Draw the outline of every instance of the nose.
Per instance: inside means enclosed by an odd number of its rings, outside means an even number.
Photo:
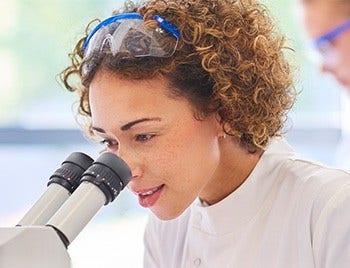
[[[140,161],[136,154],[134,153],[130,150],[121,150],[120,147],[117,154],[121,159],[125,160],[124,161],[129,167],[131,171],[132,178],[130,179],[135,179],[141,177],[142,173],[142,170],[140,166],[139,161]]]
[[[341,60],[340,57],[339,53],[332,47],[330,47],[329,49],[322,54],[322,64],[321,71],[325,73],[330,73],[334,74],[335,71],[339,68],[340,60]]]
[[[329,68],[328,70],[327,66],[323,65],[321,67],[321,71],[322,73],[326,73],[329,72]]]
[[[333,66],[332,64],[328,64],[325,60],[322,64],[321,68],[321,72],[326,73],[333,73]]]

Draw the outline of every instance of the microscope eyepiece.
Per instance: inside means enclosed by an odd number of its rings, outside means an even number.
[[[65,188],[71,193],[73,193],[75,189],[79,186],[81,176],[86,169],[92,164],[94,160],[89,156],[83,153],[79,152],[75,152],[70,155],[64,160],[62,164],[53,174],[49,179],[47,186],[53,183],[57,183]]]
[[[104,153],[85,171],[81,177],[80,184],[78,187],[63,205],[57,211],[47,223],[47,226],[50,226],[55,229],[66,247],[70,244],[84,227],[92,218],[102,206],[112,202],[125,187],[131,178],[131,171],[125,162],[117,156],[111,153]]]
[[[129,181],[131,177],[131,172],[128,166],[122,159],[115,155],[111,153],[104,153],[84,172],[81,178],[80,182],[86,181],[92,183],[98,187],[104,194],[106,198],[105,205],[113,201],[125,187]]]

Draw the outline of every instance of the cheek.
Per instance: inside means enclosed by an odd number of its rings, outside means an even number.
[[[163,155],[158,155],[158,162],[161,167],[172,175],[172,177],[180,177],[181,183],[183,185],[193,185],[189,188],[197,187],[204,184],[211,176],[215,169],[219,160],[219,151],[217,141],[217,139],[214,134],[199,132],[199,130],[195,130],[188,134],[190,135],[178,136],[174,140],[169,140],[167,144],[160,153]],[[175,178],[175,182],[179,179]]]
[[[189,165],[191,166],[193,178],[189,178],[199,182],[201,187],[204,187],[206,183],[210,180],[218,165],[219,161],[219,149],[217,140],[214,136],[212,139],[208,138],[209,139],[201,139],[199,138],[188,145],[191,151],[186,160]]]
[[[342,53],[341,58],[343,59],[344,65],[343,65],[346,70],[349,75],[350,73],[350,55],[349,51],[350,41],[349,39],[348,46],[344,47]]]
[[[191,142],[187,141],[180,144],[184,146],[170,146],[159,155],[152,165],[153,169],[152,176],[160,180],[158,182],[164,183],[166,187],[157,205],[151,208],[154,214],[164,220],[173,219],[182,213],[198,196],[201,191],[206,185],[211,178],[217,165],[219,156],[216,144],[207,144],[206,150],[201,147],[197,147],[199,140]]]
[[[338,54],[339,58],[339,63],[338,63],[336,72],[338,73],[338,76],[340,76],[342,80],[349,80],[350,74],[350,53],[348,53],[348,47],[346,47],[342,46],[344,47],[339,48]],[[350,39],[349,42],[350,44]]]
[[[349,65],[350,63],[349,61],[350,57],[349,53],[350,37],[350,29],[340,35],[335,41],[334,48],[337,52],[342,60],[344,62],[348,62]]]

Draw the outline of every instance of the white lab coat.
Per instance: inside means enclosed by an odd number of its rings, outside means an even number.
[[[193,267],[220,268],[231,267],[244,268],[249,267],[274,268],[350,268],[350,173],[343,171],[329,168],[297,158],[287,142],[282,139],[276,139],[266,150],[251,174],[239,188],[223,200],[211,206],[205,206],[197,200],[178,218],[170,221],[161,221],[151,214],[145,233],[145,245],[144,268],[176,268]]]

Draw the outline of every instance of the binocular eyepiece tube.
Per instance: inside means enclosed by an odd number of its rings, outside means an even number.
[[[131,171],[125,162],[117,156],[111,153],[104,153],[94,161],[91,157],[79,152],[75,152],[70,155],[54,173],[50,178],[48,183],[48,187],[46,191],[26,214],[18,224],[18,226],[47,225],[55,229],[66,247],[72,242],[79,233],[98,211],[104,205],[106,205],[113,201],[125,187],[131,178]]]
[[[21,226],[44,225],[70,196],[79,185],[81,177],[87,168],[92,164],[94,160],[86,154],[79,152],[74,152],[67,157],[60,166],[49,179],[46,190],[34,205],[30,209],[19,222],[16,226]]]

